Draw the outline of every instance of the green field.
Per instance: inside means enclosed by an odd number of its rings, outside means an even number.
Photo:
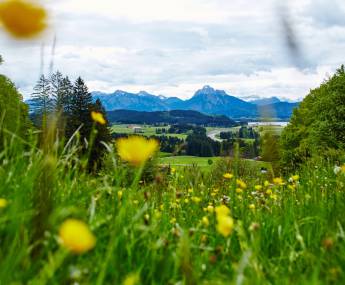
[[[176,137],[182,139],[186,139],[187,135],[188,134],[170,134],[166,133],[162,134],[158,134],[156,133],[156,129],[160,129],[164,128],[168,130],[169,126],[155,127],[156,126],[135,124],[135,126],[138,126],[142,128],[142,133],[140,133],[140,135],[149,136],[161,136]],[[128,127],[130,125],[129,124],[115,124],[111,126],[111,132],[114,133],[133,134],[134,134],[134,132],[132,128]]]

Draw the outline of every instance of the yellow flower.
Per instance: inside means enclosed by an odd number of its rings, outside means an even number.
[[[171,224],[175,224],[177,220],[175,219],[177,218],[172,217],[174,218],[171,218],[170,222]]]
[[[245,189],[247,186],[245,182],[239,179],[236,179],[236,182],[239,187],[243,189]]]
[[[121,200],[123,195],[123,191],[118,191],[117,194],[119,200]]]
[[[298,181],[299,179],[299,175],[294,175],[291,177],[293,181]],[[344,169],[345,171],[345,166]]]
[[[171,169],[171,173],[173,174],[177,171],[176,170],[173,166]]]
[[[147,139],[141,136],[134,136],[127,138],[121,138],[117,140],[117,145],[118,153],[121,159],[130,163],[136,166],[139,166],[146,162],[157,150],[159,146],[157,141],[153,139]]]
[[[217,231],[225,237],[229,236],[231,233],[233,229],[234,224],[233,219],[229,216],[221,216],[217,218],[218,223],[217,224]]]
[[[233,174],[229,173],[225,173],[223,176],[223,178],[228,179],[229,179],[233,178]]]
[[[269,188],[266,192],[267,195],[271,195],[272,194],[272,190],[270,189]]]
[[[5,208],[6,207],[8,203],[6,199],[2,198],[0,198],[0,208]]]
[[[197,204],[201,202],[202,199],[198,197],[192,197],[191,200],[196,203],[197,203]]]
[[[254,210],[255,210],[255,204],[250,204],[249,207],[249,209]]]
[[[269,180],[268,182],[267,179],[264,183],[265,188],[266,187],[270,186]]]
[[[46,10],[42,7],[29,1],[23,0],[8,0],[0,3],[0,22],[9,33],[13,36],[17,38],[30,38],[35,36],[42,32],[47,26],[46,19],[47,21],[47,15]]]
[[[255,185],[254,188],[257,192],[258,191],[262,190],[262,185]]]
[[[63,246],[64,246],[71,251],[75,253],[82,253],[87,251],[91,249],[95,246],[96,240],[94,236],[85,223],[79,220],[73,219],[66,219],[60,227],[59,232],[59,236],[62,242]]]
[[[105,125],[106,124],[106,120],[104,118],[103,114],[99,112],[92,111],[91,113],[91,117],[93,121],[102,125]]]
[[[187,205],[189,203],[189,199],[187,198],[185,198],[184,201]]]
[[[193,193],[193,189],[191,187],[189,190],[188,188],[188,193]]]
[[[240,188],[236,188],[236,193],[238,194],[242,194],[243,190]]]
[[[284,182],[282,178],[278,177],[277,177],[273,179],[273,183],[277,185],[284,185]]]
[[[128,275],[125,279],[123,283],[123,285],[135,285],[139,283],[140,279],[138,274],[136,273],[132,273]]]
[[[226,216],[230,214],[230,209],[224,205],[219,205],[221,206],[217,206],[215,209],[215,210],[217,217],[224,216]]]
[[[209,213],[213,213],[214,211],[214,207],[211,205],[210,204],[207,208],[207,210]]]
[[[204,216],[202,219],[202,224],[206,227],[210,226],[209,225],[209,220],[207,216]]]

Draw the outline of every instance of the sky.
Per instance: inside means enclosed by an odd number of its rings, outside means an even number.
[[[117,89],[135,93],[144,90],[155,95],[174,96],[184,99],[192,97],[195,91],[207,85],[224,90],[229,94],[245,99],[264,98],[274,96],[291,101],[300,100],[308,94],[309,90],[317,87],[345,62],[345,0],[294,0],[288,1],[260,0],[256,1],[240,0],[57,0],[40,0],[49,12],[49,28],[42,37],[28,42],[18,41],[9,38],[0,29],[0,50],[5,62],[0,68],[0,73],[9,76],[27,99],[32,92],[33,86],[42,72],[47,75],[53,70],[59,70],[73,80],[80,76],[86,81],[90,91],[113,92]]]

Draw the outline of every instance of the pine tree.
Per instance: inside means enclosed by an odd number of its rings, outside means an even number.
[[[71,98],[71,102],[70,109],[71,109],[70,122],[69,123],[71,127],[72,133],[66,135],[71,136],[75,130],[77,130],[81,125],[80,134],[82,139],[89,140],[93,123],[90,114],[90,109],[92,105],[92,97],[88,90],[88,89],[83,80],[79,77],[76,81],[73,88],[73,92]]]
[[[51,88],[50,81],[43,75],[41,75],[35,87],[34,86],[34,91],[32,94],[32,107],[34,114],[35,120],[34,120],[37,126],[42,126],[42,120],[49,114],[53,111],[54,107],[53,101],[51,95]]]

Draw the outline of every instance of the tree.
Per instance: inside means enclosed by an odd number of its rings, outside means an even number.
[[[0,75],[0,147],[2,148],[3,144],[7,137],[11,137],[11,134],[16,134],[16,135],[24,138],[27,132],[30,127],[30,122],[28,116],[28,109],[27,105],[22,102],[22,96],[17,90],[15,86],[8,78],[3,75]]]
[[[298,107],[294,111],[289,124],[284,130],[281,137],[282,157],[282,164],[286,170],[294,169],[311,158],[321,156],[336,160],[345,152],[345,71],[344,66],[341,66],[332,77],[327,80],[318,88],[311,90],[309,94]]]
[[[73,87],[73,92],[71,98],[70,106],[71,112],[69,122],[70,126],[69,133],[66,133],[69,138],[81,125],[80,134],[82,139],[89,140],[93,123],[93,122],[90,116],[90,109],[93,103],[91,94],[88,91],[88,89],[83,80],[79,77],[76,81]]]
[[[34,88],[34,92],[32,94],[31,104],[35,118],[34,121],[37,126],[42,126],[42,121],[43,119],[44,121],[48,114],[52,112],[54,108],[53,100],[52,99],[51,94],[51,90],[50,81],[43,75],[41,75],[37,83]]]

